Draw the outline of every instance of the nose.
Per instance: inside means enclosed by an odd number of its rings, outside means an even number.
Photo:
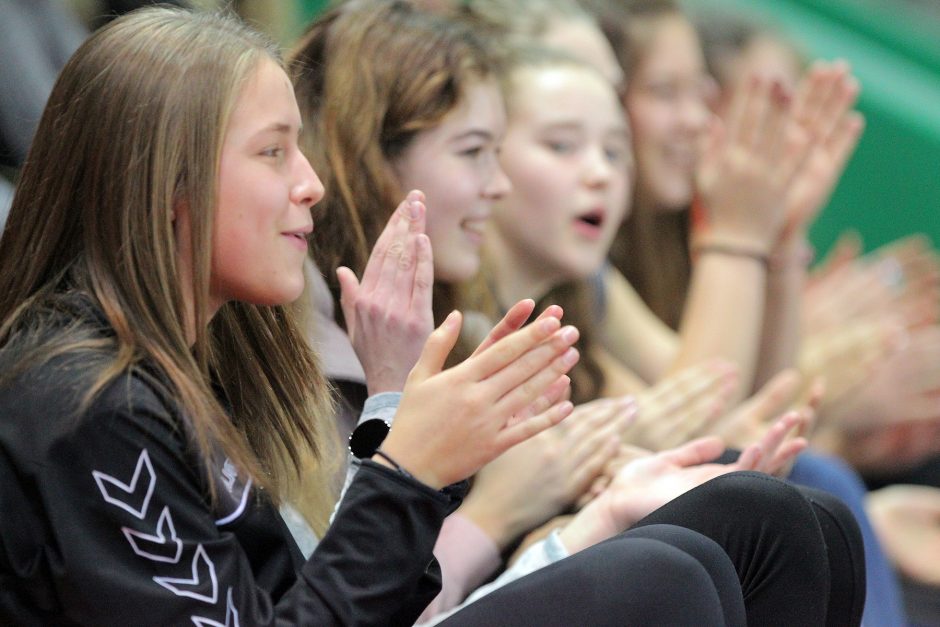
[[[598,146],[586,152],[586,162],[584,166],[583,177],[584,183],[590,187],[594,188],[605,187],[610,181],[613,171],[613,167],[609,160],[603,147]]]
[[[325,190],[323,185],[306,156],[298,151],[298,157],[295,171],[294,183],[291,188],[291,201],[295,204],[307,207],[311,207],[321,200],[325,194]]]
[[[696,92],[687,94],[683,99],[680,111],[680,122],[684,128],[694,133],[702,132],[705,129],[710,118],[710,110],[705,95]]]
[[[489,200],[497,200],[502,198],[508,194],[512,189],[512,185],[511,181],[499,163],[498,159],[495,158],[492,173],[487,184],[484,189],[484,197]]]

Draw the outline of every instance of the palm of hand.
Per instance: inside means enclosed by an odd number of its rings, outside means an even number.
[[[623,522],[636,522],[673,499],[711,479],[729,471],[731,467],[715,463],[688,466],[684,466],[674,461],[669,454],[657,454],[635,460],[626,465],[620,470],[607,490],[610,520],[616,522],[619,529],[624,528]]]

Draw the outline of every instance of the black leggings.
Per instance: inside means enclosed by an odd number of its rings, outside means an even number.
[[[852,514],[837,498],[814,490],[796,487],[763,474],[744,472],[721,476],[685,494],[656,511],[628,531],[495,590],[441,623],[450,627],[493,625],[612,625],[821,625],[859,625],[865,596],[864,556],[861,537]]]

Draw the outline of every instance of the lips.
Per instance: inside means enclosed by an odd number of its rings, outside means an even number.
[[[601,208],[593,208],[575,217],[574,224],[575,231],[583,236],[593,239],[600,237],[606,218],[606,212]]]
[[[288,238],[299,249],[306,251],[308,247],[308,239],[313,230],[313,225],[312,223],[297,229],[283,232],[282,235]]]
[[[477,244],[481,243],[485,236],[486,225],[489,219],[489,216],[485,216],[481,217],[473,218],[463,220],[460,224],[461,228],[471,241]]]

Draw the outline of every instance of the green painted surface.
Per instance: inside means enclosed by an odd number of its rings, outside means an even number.
[[[330,0],[298,0],[299,5],[301,8],[301,15],[304,19],[304,23],[308,23],[328,6]]]

